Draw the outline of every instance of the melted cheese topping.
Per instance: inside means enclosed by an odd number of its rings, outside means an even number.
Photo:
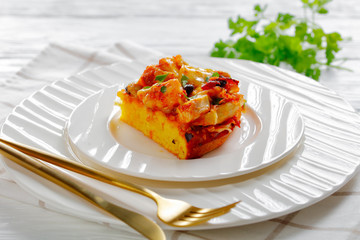
[[[161,111],[167,114],[174,116],[179,122],[196,126],[208,126],[221,124],[233,117],[236,124],[240,121],[241,111],[243,111],[245,101],[239,92],[238,81],[231,78],[229,74],[225,72],[208,69],[193,67],[189,65],[179,55],[171,58],[162,58],[157,65],[151,65],[147,67],[138,81],[127,86],[126,93],[133,97],[138,99],[149,109],[156,111]],[[215,129],[230,129],[227,122],[224,126]]]
[[[157,83],[148,88],[142,89],[136,92],[139,99],[143,102],[146,107],[156,110],[160,110],[166,113],[169,113],[182,104],[186,101],[186,97],[183,93],[183,89],[178,80],[176,79],[171,79],[162,83]]]

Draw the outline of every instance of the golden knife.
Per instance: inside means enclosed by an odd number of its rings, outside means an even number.
[[[40,161],[25,154],[1,142],[0,143],[0,153],[8,159],[52,182],[70,191],[84,199],[111,215],[122,221],[147,238],[157,240],[165,240],[166,238],[164,233],[160,227],[155,222],[140,214],[115,205],[90,191],[84,187],[77,183],[78,182],[75,178],[68,174],[45,164]]]

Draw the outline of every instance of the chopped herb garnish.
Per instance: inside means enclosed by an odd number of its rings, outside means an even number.
[[[167,89],[166,86],[162,86],[160,90],[162,93],[165,93]]]
[[[166,78],[168,75],[169,74],[166,74],[162,75],[157,75],[155,78],[156,81],[163,82]]]
[[[209,77],[208,75],[205,79],[205,82],[208,82],[209,81]]]
[[[212,101],[212,105],[219,105],[220,101],[224,98],[214,98]]]
[[[184,92],[183,94],[186,98],[187,100],[191,100],[190,99]]]
[[[188,80],[189,78],[185,75],[183,73],[181,80]]]
[[[146,86],[144,87],[142,88],[144,89],[148,89],[152,86]]]
[[[245,98],[243,105],[241,106],[244,107],[247,101]]]
[[[188,97],[184,92],[183,94],[187,100],[189,100],[193,99],[197,97],[197,95],[191,96],[193,97]]]
[[[214,72],[211,77],[219,77],[219,73],[218,72]]]
[[[188,79],[189,79],[186,75],[182,75],[181,81],[182,85],[183,86],[184,86],[188,83]]]

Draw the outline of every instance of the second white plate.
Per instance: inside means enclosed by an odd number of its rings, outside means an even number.
[[[247,106],[241,120],[241,128],[235,128],[228,139],[222,146],[200,158],[191,160],[180,160],[137,130],[118,120],[119,108],[114,105],[118,85],[106,88],[84,100],[72,113],[66,129],[68,140],[72,150],[84,163],[98,168],[102,167],[115,172],[148,179],[174,181],[200,181],[220,179],[246,174],[266,167],[280,160],[292,151],[300,141],[304,130],[304,123],[297,109],[290,101],[266,88],[243,81],[241,81],[241,91],[247,100]]]

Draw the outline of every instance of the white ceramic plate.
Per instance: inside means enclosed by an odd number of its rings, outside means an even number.
[[[304,138],[295,152],[283,160],[259,171],[236,177],[218,180],[195,182],[169,182],[148,180],[126,177],[132,181],[147,186],[165,196],[182,199],[200,207],[217,207],[238,200],[242,201],[229,214],[213,219],[208,223],[190,229],[204,229],[237,226],[262,221],[296,211],[327,197],[349,181],[359,168],[360,156],[360,118],[350,105],[332,91],[312,80],[298,74],[274,67],[245,61],[226,59],[202,58],[187,58],[188,62],[194,65],[223,70],[229,72],[234,78],[267,88],[280,94],[296,105],[301,114],[305,124]],[[91,95],[116,83],[107,81],[115,76],[120,81],[142,73],[144,64],[154,63],[154,61],[145,63],[123,63],[98,69],[57,82],[37,92],[14,109],[7,119],[1,130],[4,137],[66,156],[70,156],[64,137],[64,129],[71,113],[80,103]],[[91,207],[81,202],[79,209],[79,199],[69,194],[65,197],[58,189],[18,167],[9,164],[8,168],[19,185],[60,211],[95,221],[115,222],[114,220],[98,212]],[[95,182],[83,177],[77,176],[99,191],[103,191],[121,204],[155,219],[156,206],[151,200]],[[162,225],[165,229],[170,227]]]
[[[304,128],[304,124],[300,115],[294,104],[277,94],[257,85],[242,81],[241,90],[247,100],[247,108],[241,119],[241,129],[236,127],[224,145],[200,158],[192,160],[180,160],[137,130],[118,120],[118,114],[119,108],[114,105],[118,85],[106,88],[84,100],[72,113],[66,129],[72,150],[85,164],[97,167],[104,167],[116,172],[138,177],[158,180],[179,181],[199,181],[221,179],[246,174],[268,166],[280,160],[292,151],[300,141]]]

